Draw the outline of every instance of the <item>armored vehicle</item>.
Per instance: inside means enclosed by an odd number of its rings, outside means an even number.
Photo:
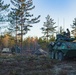
[[[72,38],[59,34],[56,36],[56,40],[55,41],[50,43],[49,46],[49,50],[50,58],[54,59],[63,60],[64,58],[71,57],[76,57],[76,42],[74,42],[75,38]]]

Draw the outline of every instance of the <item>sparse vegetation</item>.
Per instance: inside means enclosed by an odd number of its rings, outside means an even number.
[[[53,68],[53,65],[50,64],[52,63],[47,60],[45,62],[45,59],[41,60],[41,59],[34,56],[14,56],[8,57],[10,56],[4,57],[6,56],[1,56],[0,58],[1,60],[0,61],[0,65],[1,71],[0,69],[1,73],[1,74],[6,75],[4,74],[11,75],[24,75],[25,74],[26,75],[27,74],[28,75],[32,74],[30,75],[35,75],[41,73],[39,74],[43,74],[50,73],[48,72],[50,68]],[[3,69],[7,69],[7,73],[6,70]],[[50,59],[50,61],[51,61],[51,60]],[[47,69],[48,69],[48,70],[47,71]],[[44,71],[45,71],[45,72],[44,73]],[[23,74],[22,74],[22,73],[23,73]]]
[[[69,67],[69,65],[67,69],[66,67],[67,66],[59,67],[63,65],[64,65],[64,64],[56,60],[52,60],[47,57],[42,58],[44,57],[37,57],[33,55],[33,56],[18,55],[12,55],[10,56],[0,56],[0,74],[3,75],[43,75],[41,74],[47,75],[51,75],[49,74],[54,75],[67,75],[71,72],[73,71],[71,70],[73,70],[74,73],[74,70],[75,69],[68,69]],[[63,69],[66,68],[66,70]],[[74,66],[76,66],[75,64]],[[76,74],[72,74],[74,75]]]

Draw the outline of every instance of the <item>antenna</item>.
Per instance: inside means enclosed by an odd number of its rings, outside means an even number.
[[[59,22],[59,17],[58,20],[58,33],[60,33]]]
[[[65,31],[65,18],[63,18],[63,31]]]

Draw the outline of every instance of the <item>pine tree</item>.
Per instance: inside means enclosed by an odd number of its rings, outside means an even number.
[[[30,29],[31,28],[28,28],[33,26],[29,24],[32,24],[37,23],[41,20],[38,20],[40,16],[40,15],[37,17],[33,18],[33,14],[29,14],[31,13],[29,11],[35,8],[35,6],[33,6],[33,4],[32,0],[11,0],[11,3],[16,7],[11,9],[13,10],[11,11],[15,12],[15,13],[18,18],[17,22],[16,20],[17,24],[15,24],[15,28],[16,26],[21,30],[18,31],[18,35],[21,35],[21,45],[22,47],[23,35],[27,33]],[[17,11],[17,15],[16,13]]]
[[[4,1],[0,0],[0,12],[7,9],[9,6],[10,5],[6,4],[4,6]]]
[[[74,18],[73,24],[71,26],[73,30],[71,31],[75,38],[76,36],[76,18]]]
[[[10,13],[8,15],[8,19],[10,23],[9,26],[8,31],[9,29],[9,34],[15,33],[16,31],[16,37],[15,41],[16,41],[15,43],[17,44],[18,39],[17,41],[17,31],[19,30],[18,23],[19,18],[18,13],[18,11],[14,12],[15,11],[10,11]]]
[[[0,22],[4,22],[5,21],[4,17],[5,18],[4,14],[3,16],[1,12],[5,10],[7,10],[7,8],[11,5],[9,4],[4,4],[4,1],[2,0],[0,0]]]
[[[6,3],[5,5],[3,0],[0,0],[0,23],[6,22],[5,21],[5,16],[1,14],[3,14],[2,11],[7,10],[7,8],[11,5],[7,4]],[[0,26],[0,32],[1,34],[0,39],[1,45],[0,45],[2,48],[2,36],[1,29],[6,27],[4,26]]]
[[[49,39],[52,34],[53,36],[53,32],[54,34],[56,30],[55,28],[58,26],[54,26],[55,24],[55,22],[52,22],[55,20],[49,17],[51,16],[47,15],[46,19],[46,23],[45,21],[42,28],[41,27],[42,33],[45,35],[43,37],[47,39],[47,43],[48,42],[48,38]]]

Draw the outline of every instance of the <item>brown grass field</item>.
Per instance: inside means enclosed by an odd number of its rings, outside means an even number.
[[[0,75],[76,75],[76,61],[63,61],[51,60],[48,56],[44,57],[46,56],[42,56],[28,55],[30,56],[22,55],[0,55]]]

